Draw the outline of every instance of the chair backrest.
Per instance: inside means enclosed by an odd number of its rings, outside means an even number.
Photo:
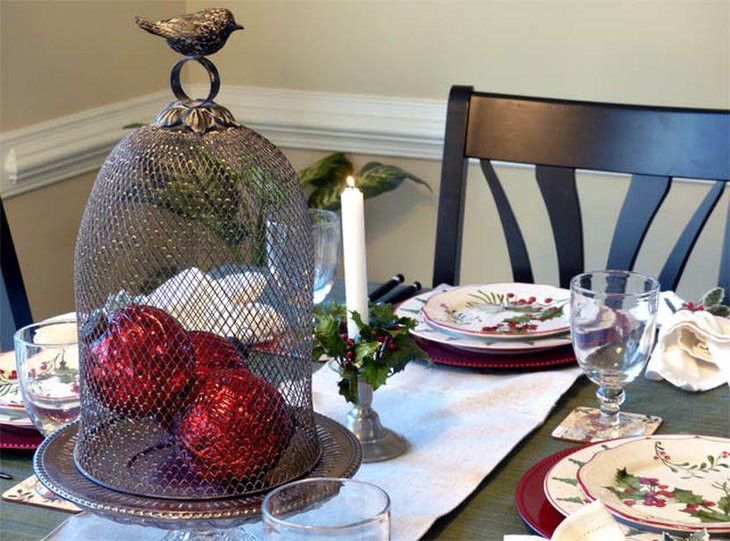
[[[7,218],[3,203],[0,198],[0,265],[2,269],[2,289],[0,293],[0,317],[2,317],[0,342],[3,350],[13,349],[12,335],[15,330],[32,322],[32,317]],[[12,321],[8,321],[11,316]]]
[[[677,240],[658,277],[663,289],[675,289],[699,235],[730,180],[730,111],[634,106],[521,97],[475,92],[472,86],[453,86],[449,95],[440,191],[433,283],[458,284],[459,277],[468,158],[478,159],[494,198],[505,235],[515,282],[533,282],[533,273],[523,236],[505,192],[491,162],[495,160],[535,165],[536,179],[548,212],[556,245],[561,287],[568,287],[570,278],[584,271],[583,230],[574,170],[581,169],[632,174],[631,182],[616,224],[606,266],[613,269],[632,269],[646,234],[675,177],[707,180],[711,187]],[[730,293],[730,209],[725,225],[718,284]]]

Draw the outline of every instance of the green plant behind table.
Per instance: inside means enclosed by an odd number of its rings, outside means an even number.
[[[407,179],[426,187],[432,193],[430,186],[422,179],[396,166],[383,164],[379,162],[369,162],[355,175],[353,164],[344,153],[338,152],[325,157],[312,165],[299,171],[301,184],[305,189],[311,190],[308,200],[309,207],[333,210],[340,207],[340,195],[346,184],[346,178],[350,175],[356,176],[358,186],[363,192],[365,198],[373,197],[397,188]]]
[[[341,377],[339,384],[339,392],[349,403],[358,404],[358,385],[360,378],[375,390],[386,383],[387,378],[396,373],[402,371],[411,360],[416,359],[429,360],[428,356],[415,342],[409,331],[416,326],[416,321],[411,318],[396,316],[392,304],[375,304],[370,306],[369,324],[365,325],[357,312],[353,312],[353,319],[358,326],[360,335],[357,340],[349,339],[347,333],[346,306],[339,304],[316,306],[314,312],[315,322],[313,352],[313,360],[318,361],[323,355],[332,358],[337,364]]]

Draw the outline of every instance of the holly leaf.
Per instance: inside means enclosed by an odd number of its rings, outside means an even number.
[[[527,315],[522,315],[520,316],[514,316],[509,318],[505,318],[503,322],[510,323],[521,324],[528,323],[531,321],[531,317]]]
[[[341,373],[342,377],[338,384],[339,394],[343,396],[347,401],[354,404],[358,404],[358,370],[352,366],[348,368],[343,368]]]
[[[616,485],[623,488],[632,488],[638,491],[641,489],[641,484],[637,476],[629,473],[626,468],[620,468],[622,469],[617,469],[614,478]]]
[[[564,304],[563,306],[558,306],[549,308],[544,311],[538,316],[541,321],[547,321],[563,315]]]
[[[713,315],[721,317],[730,317],[730,307],[725,305],[717,305],[705,309],[707,312]]]
[[[381,344],[376,341],[372,342],[364,341],[366,342],[360,341],[355,344],[355,352],[354,363],[359,368],[363,368],[367,361],[372,361],[375,359],[375,355]]]
[[[388,349],[383,354],[383,359],[393,370],[393,374],[402,371],[409,362],[414,359],[418,359],[425,360],[429,359],[428,354],[420,348],[408,334],[401,334],[393,338],[396,348],[393,350]]]
[[[347,347],[346,343],[339,334],[340,321],[335,315],[325,315],[317,318],[314,333],[314,341],[313,356],[314,360],[318,360],[324,354],[334,357],[340,357],[344,355]]]
[[[720,305],[724,297],[724,289],[721,287],[716,287],[704,294],[700,302],[700,303],[705,309],[719,305]]]
[[[376,363],[369,363],[362,368],[362,376],[365,382],[372,386],[374,390],[385,384],[387,379],[390,374],[390,370],[389,366]]]
[[[383,164],[379,162],[370,162],[362,167],[358,176],[359,180],[359,186],[363,192],[365,197],[374,197],[383,193],[396,189],[407,179],[424,186],[432,193],[431,187],[422,179],[396,166]]]
[[[702,496],[696,494],[689,490],[677,488],[674,491],[675,496],[674,501],[678,503],[693,504],[701,504],[703,500]]]

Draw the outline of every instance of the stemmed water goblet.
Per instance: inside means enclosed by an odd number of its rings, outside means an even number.
[[[24,405],[29,417],[37,429],[43,436],[47,436],[62,426],[78,418],[80,412],[79,361],[76,321],[71,319],[56,319],[29,325],[18,330],[14,336],[18,381]],[[55,499],[55,495],[37,483],[36,492],[47,499]]]
[[[334,212],[321,209],[309,209],[308,213],[311,224],[315,258],[314,295],[314,304],[319,304],[326,298],[333,286],[335,274],[339,260],[340,242],[340,223],[338,215]]]
[[[659,282],[654,278],[637,272],[608,270],[589,272],[574,277],[571,281],[571,301],[570,316],[572,340],[578,363],[589,380],[599,385],[597,395],[600,405],[600,414],[584,414],[576,420],[576,427],[587,439],[600,440],[642,435],[646,432],[647,425],[640,417],[621,413],[620,408],[625,399],[624,386],[637,378],[646,364],[654,343],[659,296]]]

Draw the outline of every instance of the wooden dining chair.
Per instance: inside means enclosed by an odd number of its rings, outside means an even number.
[[[0,306],[0,316],[2,320],[0,342],[4,351],[13,347],[12,334],[19,328],[32,323],[32,317],[12,237],[3,203],[0,198],[0,264],[2,272],[2,288],[0,292],[2,299],[2,306]]]
[[[706,180],[709,190],[680,234],[658,277],[663,289],[675,290],[694,246],[730,179],[730,111],[636,106],[522,97],[477,92],[470,86],[453,86],[449,95],[441,178],[433,283],[459,284],[459,279],[468,160],[477,158],[495,201],[506,239],[514,281],[533,283],[533,271],[521,230],[506,194],[492,164],[493,160],[535,165],[535,177],[549,216],[556,247],[561,287],[568,287],[571,277],[584,271],[584,246],[580,204],[576,187],[575,170],[580,169],[632,174],[630,185],[615,227],[606,266],[611,269],[632,269],[646,234],[675,177]],[[730,209],[725,225],[718,283],[730,294]]]

